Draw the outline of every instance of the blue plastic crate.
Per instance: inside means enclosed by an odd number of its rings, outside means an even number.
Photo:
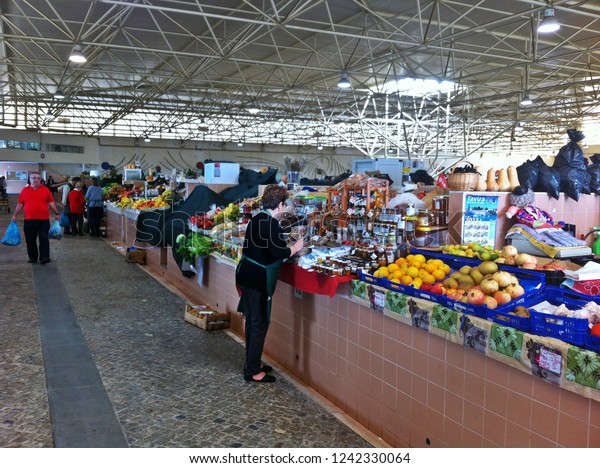
[[[600,336],[596,336],[591,334],[592,333],[588,333],[586,336],[586,340],[584,344],[584,347],[589,350],[593,351],[597,353],[600,353]]]
[[[376,277],[372,275],[361,269],[358,270],[358,275],[359,279],[367,283],[374,284],[380,286],[385,287],[385,282],[387,282],[387,279],[381,278]]]
[[[529,332],[531,327],[530,322],[530,317],[524,317],[515,315],[508,312],[496,309],[487,309],[486,314],[487,320],[506,326],[508,326],[525,332]]]
[[[412,286],[398,283],[382,278],[382,286],[393,291],[398,292],[416,297],[427,300],[439,303],[443,305],[443,299],[445,296],[436,294],[416,288]]]
[[[587,319],[581,318],[564,317],[559,315],[542,313],[531,310],[531,332],[538,335],[556,338],[574,345],[580,346],[585,345],[589,334],[589,323]],[[545,289],[543,299],[554,305],[559,305],[564,304],[570,309],[576,310],[584,307],[590,300],[578,293],[564,289],[550,286]]]
[[[526,306],[527,302],[541,296],[546,286],[545,275],[541,272],[516,268],[498,264],[499,270],[509,272],[518,278],[520,283],[526,291],[524,295],[505,304],[499,306],[495,309],[490,309],[486,306],[470,304],[441,295],[432,294],[412,287],[390,282],[385,278],[379,285],[393,289],[407,294],[437,302],[446,307],[482,318],[489,319],[489,313],[493,311],[498,314],[511,312],[518,305]],[[465,265],[472,266],[478,266],[482,260],[448,255],[420,249],[411,249],[412,254],[421,254],[428,258],[438,258],[442,260],[455,272]],[[527,320],[520,321],[520,317],[510,315],[518,318],[513,321],[519,323],[521,327],[528,328]]]
[[[564,274],[559,270],[554,271],[550,270],[532,270],[526,269],[513,265],[507,265],[502,263],[497,265],[499,265],[503,271],[506,271],[512,274],[519,274],[526,273],[532,277],[538,277],[544,279],[544,285],[552,284],[558,286],[564,278]],[[451,265],[456,262],[460,263],[461,265],[476,266],[478,265],[483,261],[478,258],[463,257],[446,254],[436,251],[430,251],[413,248],[410,251],[411,254],[421,254],[428,257],[438,258]]]

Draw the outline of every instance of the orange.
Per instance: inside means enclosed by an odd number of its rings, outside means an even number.
[[[401,283],[405,285],[410,285],[413,279],[411,276],[406,275],[401,278]]]
[[[413,278],[417,278],[419,274],[419,269],[413,266],[410,266],[406,271],[407,275],[408,275]]]
[[[414,261],[411,264],[411,266],[413,266],[417,268],[418,269],[420,269],[422,265],[422,262]]]
[[[418,255],[414,255],[414,260],[420,262],[421,264],[426,262],[424,255],[420,254],[416,254]]]
[[[404,274],[404,272],[400,271],[396,271],[390,275],[393,278],[401,278]]]
[[[434,259],[433,258],[432,263],[438,267],[442,266],[444,264],[442,260],[440,259]]]
[[[442,264],[440,267],[441,270],[447,275],[449,274],[451,270],[450,266],[446,264]]]
[[[435,282],[435,277],[431,274],[427,273],[422,277],[423,283],[428,284],[434,284]]]
[[[416,289],[420,289],[421,285],[422,287],[423,282],[421,278],[415,278],[412,282],[412,284]]]
[[[407,260],[405,258],[401,257],[399,258],[394,262],[398,265],[401,266],[403,264],[407,263]]]
[[[406,260],[410,263],[412,263],[413,260],[415,256],[416,255],[410,254],[408,256],[407,254]]]
[[[425,269],[428,273],[433,273],[436,269],[437,271],[437,266],[432,263],[426,263],[424,267]]]
[[[398,265],[394,263],[390,264],[389,263],[388,268],[387,266],[389,272],[392,273],[396,272],[400,269]]]
[[[437,269],[432,272],[433,277],[438,281],[442,280],[446,276],[445,272],[441,269]]]

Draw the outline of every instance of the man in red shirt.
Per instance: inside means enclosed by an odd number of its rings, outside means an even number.
[[[24,210],[24,223],[23,227],[29,259],[28,263],[36,263],[38,260],[38,254],[41,265],[50,262],[50,249],[48,233],[50,229],[49,212],[48,205],[56,215],[55,219],[59,220],[59,213],[57,209],[52,195],[49,189],[45,186],[41,184],[41,176],[39,172],[32,172],[30,175],[30,184],[25,187],[21,192],[14,213],[12,217],[12,221],[16,221],[17,216],[23,208]],[[37,243],[39,237],[39,252]]]

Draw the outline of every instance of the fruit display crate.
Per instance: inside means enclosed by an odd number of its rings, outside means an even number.
[[[229,328],[230,324],[230,312],[222,313],[217,312],[204,305],[192,305],[186,304],[184,316],[185,321],[205,330],[213,330]]]
[[[531,328],[531,322],[530,317],[519,316],[501,309],[491,309],[487,308],[486,313],[486,319],[495,323],[517,329],[524,332],[530,332]],[[521,304],[524,308],[528,302],[537,302],[540,300],[535,298],[527,300]],[[512,301],[507,304],[511,305],[511,312],[515,306],[513,306]]]
[[[584,347],[589,350],[593,351],[597,353],[600,353],[600,336],[596,336],[591,334],[592,333],[588,333],[586,336],[586,341],[585,339]]]
[[[517,266],[502,264],[498,265],[502,265],[502,269],[512,274],[522,272],[526,272],[543,277],[546,285],[559,286],[564,279],[564,274],[562,270],[532,270],[521,268]],[[414,248],[409,251],[413,254],[422,254],[426,256],[432,256],[444,260],[459,260],[463,265],[476,266],[483,261],[476,257],[463,257],[447,254],[437,251],[430,251]]]
[[[390,281],[386,278],[379,278],[359,269],[359,279],[368,283],[377,285],[393,291],[436,302],[448,308],[506,325],[506,321],[498,317],[504,313],[511,323],[517,323],[522,331],[529,331],[529,319],[508,314],[517,306],[523,305],[530,300],[540,297],[546,285],[544,275],[530,270],[521,270],[513,268],[507,268],[499,264],[499,271],[506,271],[516,276],[525,290],[525,294],[504,304],[500,305],[495,309],[490,309],[486,306],[466,303],[458,300],[452,299],[444,295],[435,294],[428,291],[424,291],[413,287]],[[441,259],[455,272],[465,265],[461,258],[451,258],[447,256]],[[428,258],[441,258],[435,253],[425,251],[418,251]],[[477,260],[477,265],[482,261]]]
[[[575,318],[552,314],[538,312],[534,310],[530,310],[531,316],[531,332],[537,335],[551,337],[579,346],[584,346],[588,340],[589,330],[589,323],[587,318]],[[582,295],[568,290],[550,286],[544,291],[544,297],[537,301],[546,300],[551,304],[557,306],[564,304],[570,309],[578,310],[584,307],[590,301]]]

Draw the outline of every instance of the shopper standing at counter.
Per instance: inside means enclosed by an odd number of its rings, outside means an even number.
[[[264,191],[261,202],[263,210],[252,218],[247,228],[242,255],[236,271],[236,285],[241,296],[238,310],[245,315],[246,360],[244,368],[244,379],[251,382],[264,383],[276,382],[276,378],[268,374],[273,368],[262,363],[261,358],[270,319],[272,299],[275,290],[282,261],[295,254],[303,248],[303,240],[299,239],[289,249],[286,244],[281,226],[274,216],[283,211],[287,195],[287,188],[276,185],[268,185]]]

